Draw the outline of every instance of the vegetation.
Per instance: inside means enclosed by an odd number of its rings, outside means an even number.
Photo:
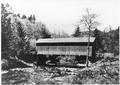
[[[51,37],[54,38],[66,38],[71,37],[64,31],[57,31],[59,30],[55,31],[52,33],[51,32]]]
[[[118,72],[119,72],[118,64],[119,66],[118,61],[119,63],[117,55],[116,57],[111,56],[113,57],[109,57],[105,56],[105,58],[99,61],[98,61],[89,68],[87,70],[86,68],[80,71],[79,72],[76,76],[75,79],[78,80],[74,83],[79,83],[81,82],[83,84],[117,84],[119,83],[119,79],[118,74],[119,76]]]
[[[89,9],[86,9],[86,15],[83,15],[81,21],[80,19],[80,24],[84,26],[84,28],[85,28],[89,31],[88,36],[88,55],[86,59],[86,65],[88,68],[88,61],[89,53],[90,49],[89,51],[90,38],[90,31],[98,26],[98,22],[95,20],[97,16],[95,15],[97,14],[91,14],[89,11]]]
[[[1,42],[2,46],[2,60],[4,58],[8,58],[9,54],[8,54],[10,51],[9,47],[9,43],[11,39],[12,31],[10,20],[11,19],[7,19],[8,15],[12,13],[10,12],[9,12],[5,9],[9,7],[9,6],[10,5],[6,4],[7,5],[1,4],[1,20],[2,34],[2,44]]]
[[[28,72],[20,71],[14,70],[16,71],[10,71],[6,74],[3,74],[2,77],[2,84],[22,84],[27,83],[28,84],[32,82],[29,82],[29,80],[30,76]]]
[[[101,50],[99,49],[103,50],[103,46],[101,40],[102,42],[102,38],[101,31],[100,31],[97,29],[95,29],[93,33],[95,34],[92,36],[96,37],[96,51]]]
[[[29,16],[17,14],[14,14],[10,8],[9,4],[1,4],[1,26],[2,34],[1,32],[2,38],[1,42],[2,46],[2,72],[7,72],[2,74],[2,84],[54,84],[65,84],[63,83],[75,84],[119,84],[119,63],[118,65],[119,59],[119,26],[117,29],[111,30],[114,28],[108,27],[110,30],[106,32],[107,31],[99,31],[97,27],[99,23],[95,20],[97,16],[94,14],[89,13],[89,11],[87,8],[87,14],[82,16],[82,18],[80,21],[80,26],[78,26],[72,36],[75,37],[82,37],[87,35],[90,41],[90,36],[96,37],[96,62],[91,64],[89,67],[87,61],[87,68],[68,68],[60,67],[62,68],[56,67],[47,67],[41,66],[37,68],[32,68],[33,64],[36,59],[36,50],[35,41],[41,38],[63,38],[70,37],[67,33],[63,31],[61,33],[60,31],[52,33],[50,32],[45,24],[41,22],[36,22],[36,18],[34,14],[33,14]],[[59,62],[60,63],[67,65],[73,65],[77,63],[75,57],[71,57],[68,56],[64,57],[60,57],[60,62],[59,59],[55,57]],[[88,30],[83,32],[80,29],[85,28]],[[89,49],[89,41],[88,43],[88,51]],[[54,56],[53,58],[53,63],[54,61]],[[87,56],[87,60],[88,62],[88,58]],[[19,68],[20,70],[16,69]],[[88,54],[89,56],[89,51]]]
[[[47,30],[45,25],[42,25],[41,32],[42,39],[43,38],[51,38],[51,35],[48,30]]]
[[[26,19],[27,18],[25,14],[24,16],[23,14],[22,19]],[[20,16],[19,14],[18,17]]]
[[[26,59],[28,60],[32,60],[31,61],[32,63],[34,59],[31,57],[31,59],[28,56],[33,56],[37,54],[34,53],[36,53],[35,46],[34,47],[31,41],[35,40],[34,39],[38,40],[36,39],[43,38],[50,38],[51,36],[51,35],[47,28],[45,24],[41,23],[34,23],[34,24],[30,22],[28,21],[30,20],[26,20],[26,15],[23,15],[21,19],[20,17],[20,14],[16,15],[17,14],[12,13],[12,11],[8,10],[6,10],[10,7],[9,4],[3,5],[5,4],[1,4],[1,18],[2,34],[2,59],[5,59],[9,61],[9,63],[12,62],[11,59],[12,57],[13,59],[17,57],[18,58],[26,61]],[[35,15],[33,15],[32,19],[35,20]],[[27,58],[25,57],[27,56]]]
[[[6,83],[9,84],[119,84],[119,63],[118,58],[119,60],[119,56],[115,56],[114,58],[111,54],[111,57],[106,55],[105,54],[105,58],[100,60],[93,64],[88,68],[76,68],[54,67],[46,67],[42,66],[37,68],[33,70],[32,69],[32,68],[23,69],[15,70],[11,70],[7,73],[2,75],[3,76],[2,79],[3,82],[1,83],[6,84]]]
[[[77,27],[74,34],[71,36],[76,37],[81,37],[81,34],[79,26],[77,26]]]

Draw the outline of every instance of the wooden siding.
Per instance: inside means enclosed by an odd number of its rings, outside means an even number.
[[[42,54],[53,55],[87,55],[88,53],[88,51],[87,46],[37,46],[37,50],[38,54]],[[92,46],[90,46],[90,51],[89,56],[92,56]]]

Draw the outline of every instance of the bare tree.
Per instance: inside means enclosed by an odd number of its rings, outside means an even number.
[[[61,30],[54,30],[54,32],[52,34],[52,38],[66,38],[70,37],[65,31]]]
[[[86,14],[82,16],[82,19],[80,21],[80,25],[87,29],[89,31],[88,36],[88,54],[86,60],[86,65],[88,68],[88,62],[89,52],[90,48],[89,50],[90,46],[89,48],[90,44],[90,34],[91,30],[97,28],[97,26],[100,24],[95,20],[97,16],[97,15],[93,13],[90,13],[90,11],[87,7],[86,12]]]

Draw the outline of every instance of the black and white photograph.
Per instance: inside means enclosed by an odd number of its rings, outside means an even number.
[[[119,84],[119,40],[120,18],[120,0],[2,0],[1,3],[1,52],[1,85],[40,85],[47,84],[64,85],[83,84],[87,85],[92,84],[103,84],[103,85],[107,84],[111,85],[112,84]]]

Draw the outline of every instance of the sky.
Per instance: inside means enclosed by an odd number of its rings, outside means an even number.
[[[26,14],[24,15],[29,16],[32,14],[36,14],[35,15],[38,23],[40,21],[44,23],[48,27],[49,31],[53,32],[56,31],[64,31],[69,34],[72,34],[74,31],[82,16],[83,15],[85,14],[85,9],[87,8],[91,9],[90,11],[91,13],[95,13],[99,16],[96,19],[102,24],[97,28],[100,30],[104,30],[104,28],[107,28],[110,24],[112,28],[112,29],[116,29],[119,25],[120,27],[120,4],[119,6],[120,0],[2,0],[2,3],[9,3],[11,7],[12,5],[12,9],[16,14],[19,13],[20,13],[20,15]],[[82,27],[81,30],[83,30]]]

